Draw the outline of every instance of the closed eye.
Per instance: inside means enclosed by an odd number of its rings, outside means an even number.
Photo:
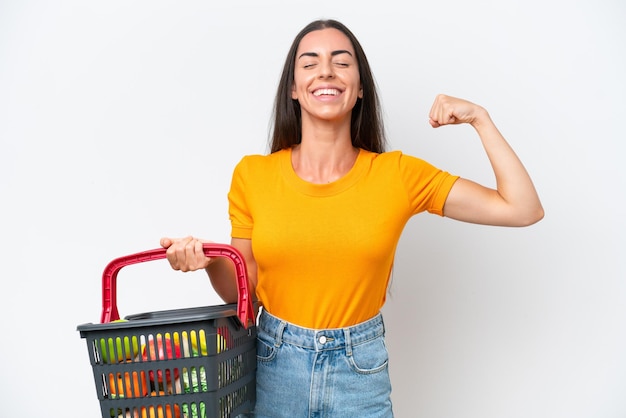
[[[331,57],[348,57],[352,58],[353,54],[349,51],[345,50],[337,50],[331,52]],[[315,52],[303,52],[298,58],[298,60],[313,59],[319,59],[319,54]],[[342,61],[336,61],[332,63],[339,67],[346,68],[352,65],[348,62]],[[305,61],[303,65],[304,69],[314,68],[319,62],[307,62]]]

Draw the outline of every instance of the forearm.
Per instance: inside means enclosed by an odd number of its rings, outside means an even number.
[[[212,285],[217,294],[223,299],[225,303],[236,303],[238,300],[238,290],[236,273],[235,268],[231,260],[223,257],[216,257],[206,268],[205,270],[209,276]]]

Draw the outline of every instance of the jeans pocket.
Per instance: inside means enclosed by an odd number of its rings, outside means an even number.
[[[257,360],[259,361],[270,362],[275,358],[277,349],[274,344],[269,343],[260,338],[257,338]]]
[[[384,337],[380,337],[352,347],[352,354],[349,358],[349,362],[352,369],[359,374],[370,374],[377,373],[387,368],[389,358],[387,349],[384,341]]]

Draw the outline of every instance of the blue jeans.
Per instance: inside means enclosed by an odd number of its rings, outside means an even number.
[[[384,325],[381,313],[366,322],[345,328],[317,330],[300,327],[286,322],[262,310],[259,320],[257,347],[257,399],[253,418],[388,418],[393,417],[390,395],[391,387],[388,371],[388,354],[384,340]]]

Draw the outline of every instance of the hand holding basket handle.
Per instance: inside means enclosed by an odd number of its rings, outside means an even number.
[[[123,267],[134,264],[166,258],[166,248],[157,248],[117,258],[111,261],[105,268],[102,279],[103,308],[100,323],[106,323],[120,319],[117,307],[117,274]],[[223,244],[208,243],[203,245],[204,252],[207,257],[229,257],[234,264],[237,276],[238,292],[237,314],[244,328],[248,327],[250,320],[254,325],[255,321],[254,310],[248,284],[247,272],[244,258],[237,249],[229,245]]]

